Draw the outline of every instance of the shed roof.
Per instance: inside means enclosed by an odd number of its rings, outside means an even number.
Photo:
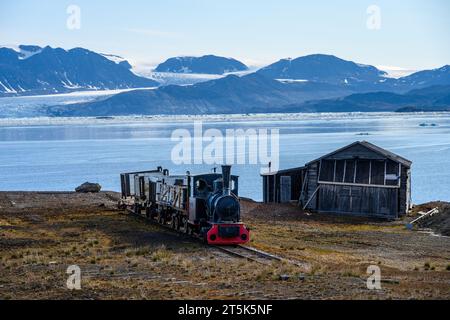
[[[394,153],[366,141],[356,141],[356,142],[336,150],[321,157],[307,163],[307,165],[316,162],[333,155],[347,149],[356,145],[361,145],[367,148],[372,151],[382,155],[387,158],[398,163],[400,163],[405,166],[409,168],[412,164],[412,161],[409,160]]]
[[[306,167],[304,166],[300,167],[299,167],[287,169],[270,172],[261,173],[261,176],[271,176],[281,174],[292,173],[290,172],[298,171],[306,169]]]

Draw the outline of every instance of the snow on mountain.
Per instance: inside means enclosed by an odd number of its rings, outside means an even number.
[[[387,66],[381,65],[376,67],[379,69],[387,73],[384,77],[397,79],[403,77],[408,76],[416,72],[417,72],[417,70],[404,68],[393,66]]]
[[[412,90],[429,87],[450,85],[450,66],[413,73],[402,77],[395,77],[387,73],[388,67],[376,67],[344,60],[334,56],[319,54],[281,60],[258,70],[249,68],[237,60],[209,55],[201,57],[181,57],[171,58],[153,68],[147,65],[131,65],[125,58],[111,54],[100,54],[81,48],[67,49],[21,45],[0,47],[0,96],[9,97],[29,95],[52,95],[77,91],[125,90],[161,86],[155,90],[122,93],[94,101],[89,98],[70,100],[70,104],[79,103],[68,107],[66,101],[55,100],[52,104],[59,107],[48,109],[49,104],[23,104],[23,100],[12,101],[0,100],[0,116],[44,114],[61,115],[156,114],[245,112],[263,112],[284,111],[284,106],[291,105],[294,110],[305,108],[312,110],[336,110],[340,108],[364,111],[364,103],[372,103],[376,109],[376,103],[383,103],[388,110],[405,106],[399,103],[419,103],[412,94],[405,96],[400,95]],[[450,99],[445,95],[436,100],[430,100],[430,107],[448,107]],[[372,95],[356,96],[343,100],[336,98],[363,93],[372,93]],[[390,67],[392,71],[405,72],[399,68]],[[332,100],[315,103],[322,98]],[[305,104],[308,99],[314,103]]]
[[[154,71],[156,67],[146,64],[137,64],[133,66],[132,71],[136,74],[140,76],[148,78],[154,80],[158,82],[162,85],[192,85],[198,83],[222,78],[231,75],[243,76],[254,72],[258,69],[250,66],[247,70],[241,71],[232,72],[221,74],[193,73],[184,73],[164,72],[160,72]]]
[[[370,87],[376,84],[381,80],[385,79],[386,73],[372,66],[344,60],[331,55],[317,54],[302,57],[283,59],[259,70],[257,72],[273,79],[282,79],[305,80],[336,85],[341,85],[357,87],[359,88]]]
[[[42,48],[38,46],[30,45],[17,45],[19,46],[11,45],[0,45],[0,48],[4,48],[13,50],[17,53],[18,59],[23,60],[27,59],[36,54],[40,53],[42,50]]]
[[[0,47],[0,96],[51,94],[69,92],[76,90],[108,90],[147,87],[154,87],[158,85],[156,81],[138,76],[130,71],[131,66],[125,59],[111,55],[102,55],[86,49],[78,48],[67,50],[47,46],[43,48],[37,46],[21,45],[16,47],[12,46],[6,46]]]
[[[221,75],[229,73],[248,70],[248,66],[237,60],[232,58],[228,58],[212,55],[206,55],[199,57],[194,57],[190,56],[169,58],[164,62],[160,64],[155,68],[155,72],[177,73],[186,74],[210,74]]]

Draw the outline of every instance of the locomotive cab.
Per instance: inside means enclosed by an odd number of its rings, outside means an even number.
[[[200,229],[200,235],[204,237],[209,244],[226,245],[238,244],[247,242],[249,238],[249,233],[240,220],[240,205],[238,197],[238,176],[231,176],[231,166],[222,166],[222,174],[215,173],[196,176],[192,176],[192,193],[193,193],[190,204],[190,220],[195,222]]]

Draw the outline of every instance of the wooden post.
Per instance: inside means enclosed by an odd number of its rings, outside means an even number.
[[[336,179],[336,172],[337,160],[334,160],[334,167],[333,180],[335,183]]]
[[[301,190],[298,202],[298,205],[300,205],[301,201],[302,201],[304,196],[305,188],[307,182],[308,176],[308,168],[307,170],[306,168],[305,173],[303,177],[303,181]]]
[[[303,208],[303,210],[305,210],[307,206],[308,206],[312,199],[313,199],[320,188],[320,185],[319,185],[314,192]]]
[[[319,165],[319,167],[317,179],[318,181],[321,180],[321,174],[322,160],[320,160]]]
[[[347,160],[344,160],[344,171],[343,178],[342,182],[344,183],[345,182],[346,174],[347,164]]]

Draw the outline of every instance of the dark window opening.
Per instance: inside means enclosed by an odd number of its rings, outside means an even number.
[[[384,177],[385,163],[384,161],[374,160],[371,165],[371,184],[376,185],[384,185]]]
[[[386,185],[394,186],[398,184],[399,176],[399,166],[401,165],[391,160],[388,160],[386,163]]]
[[[333,182],[334,175],[334,171],[335,161],[333,160],[322,160],[321,165],[320,172],[320,176],[319,180],[322,181]]]
[[[356,174],[356,178],[355,182],[361,184],[368,184],[369,182],[370,162],[370,160],[359,160],[357,161]]]
[[[346,160],[345,179],[343,180],[347,183],[354,183],[355,165],[355,161],[353,160]]]
[[[391,160],[378,160],[357,159],[353,160],[322,160],[320,166],[320,172],[319,181],[324,182],[354,184],[381,185],[394,186],[398,185],[399,177],[400,164]]]
[[[399,164],[391,160],[387,160],[386,165],[386,174],[394,174],[398,175],[399,171]]]
[[[337,160],[336,163],[336,168],[335,177],[334,181],[337,182],[342,183],[344,180],[344,174],[345,164],[345,160]]]

